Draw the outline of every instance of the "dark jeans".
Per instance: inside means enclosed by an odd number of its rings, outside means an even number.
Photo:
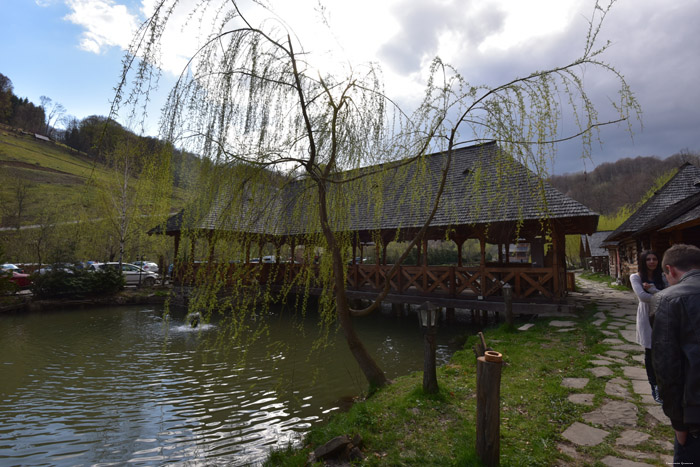
[[[686,443],[682,447],[674,436],[674,465],[693,465],[700,466],[700,432],[696,431],[688,433]]]
[[[652,363],[652,350],[648,348],[645,348],[645,355],[644,362],[647,375],[650,385],[655,386],[657,385],[655,374]]]

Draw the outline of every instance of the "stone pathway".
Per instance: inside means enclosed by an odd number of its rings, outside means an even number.
[[[607,466],[637,466],[664,465],[672,463],[673,447],[671,440],[654,439],[639,426],[639,419],[644,420],[644,426],[654,426],[660,423],[671,425],[660,406],[653,400],[643,364],[643,350],[635,341],[635,326],[637,301],[633,293],[611,289],[606,284],[585,280],[577,276],[576,280],[582,290],[572,294],[577,304],[596,303],[599,311],[593,324],[600,328],[605,337],[602,341],[609,349],[598,355],[590,355],[590,378],[563,377],[562,386],[572,391],[568,399],[573,403],[591,407],[591,411],[584,414],[582,422],[576,422],[563,430],[562,436],[566,442],[559,443],[558,450],[573,459],[575,464],[591,462],[591,454],[584,451],[590,446],[596,446],[606,443],[614,449],[616,455],[593,460]],[[605,380],[605,398],[594,408],[594,395],[586,393],[587,386],[593,378]],[[571,321],[552,321],[550,325],[559,329],[568,329],[577,324]]]

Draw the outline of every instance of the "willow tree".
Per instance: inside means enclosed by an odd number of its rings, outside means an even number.
[[[307,244],[321,247],[324,252],[315,278],[324,290],[320,302],[320,317],[338,322],[354,357],[371,385],[383,386],[388,380],[366,349],[353,328],[353,318],[373,313],[389,290],[389,282],[365,309],[352,309],[345,290],[347,261],[352,234],[348,229],[352,216],[381,216],[382,193],[388,189],[384,171],[393,170],[393,184],[415,195],[409,207],[423,222],[394,265],[396,269],[426,233],[440,204],[454,148],[476,142],[497,140],[503,153],[527,165],[538,174],[545,173],[560,141],[579,138],[586,156],[601,126],[640,116],[638,105],[622,74],[601,58],[608,45],[597,45],[597,36],[612,2],[605,7],[596,3],[581,56],[571,62],[493,86],[468,84],[456,69],[435,58],[430,66],[424,99],[414,112],[405,112],[387,95],[377,64],[354,67],[341,77],[316,67],[297,38],[259,2],[247,3],[245,12],[237,0],[197,2],[187,16],[205,38],[182,71],[162,112],[162,138],[212,161],[208,186],[201,188],[203,206],[216,206],[217,216],[229,227],[222,256],[239,257],[249,243],[262,242],[261,231],[275,232],[281,222]],[[160,0],[134,39],[126,59],[114,109],[129,102],[136,110],[152,90],[164,34],[185,5],[176,0]],[[618,99],[606,102],[615,114],[600,121],[598,105],[584,87],[583,74],[597,68],[617,83]],[[244,335],[238,327],[245,326],[241,308],[246,299],[242,295],[229,302],[234,325],[231,337]],[[441,173],[428,173],[423,162],[427,153],[439,151],[447,154]],[[292,219],[278,219],[281,206],[287,202],[296,206]],[[575,130],[565,135],[559,126],[565,115],[576,123]],[[297,286],[311,286],[310,275],[295,278]],[[428,197],[422,196],[426,183],[437,187]],[[211,277],[201,285],[213,290]],[[211,211],[203,210],[191,215],[203,217]],[[366,212],[356,213],[358,203],[366,207]],[[198,304],[213,303],[209,295]],[[268,18],[254,23],[252,18]]]

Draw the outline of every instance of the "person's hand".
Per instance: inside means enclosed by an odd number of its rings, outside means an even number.
[[[644,291],[649,290],[650,287],[651,289],[652,284],[650,283],[648,283],[644,282],[643,285]]]
[[[684,446],[686,442],[687,441],[688,431],[681,431],[675,430],[676,438],[681,446]]]

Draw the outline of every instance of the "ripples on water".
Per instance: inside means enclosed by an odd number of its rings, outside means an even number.
[[[262,461],[271,447],[298,441],[310,426],[338,408],[343,397],[360,393],[365,387],[364,380],[341,339],[308,359],[314,337],[312,324],[301,330],[281,315],[271,320],[270,342],[283,341],[288,345],[270,354],[266,345],[250,346],[244,367],[238,361],[239,352],[225,352],[202,344],[219,332],[215,324],[205,324],[194,330],[180,321],[163,321],[156,310],[125,307],[0,317],[0,465],[114,465],[128,463],[151,465],[175,461],[217,465],[243,465]],[[362,337],[392,377],[422,368],[422,346],[417,324],[380,317],[365,321]],[[454,350],[442,343],[437,350],[444,360]]]

